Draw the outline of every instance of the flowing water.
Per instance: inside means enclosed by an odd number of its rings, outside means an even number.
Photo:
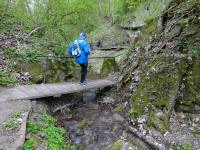
[[[65,106],[70,106],[62,109],[55,113],[56,118],[58,119],[60,124],[65,128],[68,134],[66,138],[76,145],[78,150],[100,150],[105,149],[103,150],[111,149],[116,150],[120,149],[127,150],[142,150],[149,149],[142,141],[136,138],[130,133],[129,133],[127,129],[128,124],[125,119],[123,113],[119,113],[112,111],[113,106],[112,99],[108,99],[107,103],[103,103],[103,97],[96,96],[96,91],[92,91],[90,92],[84,93],[81,95],[77,96],[76,101],[75,99],[68,96],[67,98],[62,98],[66,100],[67,99],[72,101]]]

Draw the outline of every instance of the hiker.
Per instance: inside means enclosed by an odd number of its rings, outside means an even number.
[[[80,85],[86,85],[87,83],[86,77],[87,73],[88,59],[88,55],[90,55],[91,50],[88,42],[87,41],[86,33],[84,32],[82,32],[77,40],[75,40],[73,44],[71,44],[70,48],[69,46],[69,51],[70,55],[75,57],[76,63],[78,63],[81,67],[81,76]]]

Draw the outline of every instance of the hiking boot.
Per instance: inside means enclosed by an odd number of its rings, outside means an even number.
[[[78,83],[82,86],[86,86],[87,82],[85,81]]]
[[[84,82],[86,85],[88,82],[87,78]]]

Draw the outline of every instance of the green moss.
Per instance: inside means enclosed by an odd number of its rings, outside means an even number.
[[[199,104],[200,100],[200,61],[196,61],[192,67],[191,71],[187,74],[186,79],[185,77],[186,81],[185,83],[186,89],[185,95],[180,101],[180,103],[187,105],[191,105],[193,103]]]
[[[79,128],[84,129],[87,125],[87,123],[86,119],[83,119],[78,125]]]
[[[171,97],[175,95],[176,93],[177,86],[178,86],[185,69],[185,63],[184,61],[177,64],[174,63],[173,60],[161,59],[157,58],[159,59],[151,60],[148,64],[146,70],[145,70],[141,73],[142,81],[136,93],[132,98],[131,101],[134,108],[138,108],[142,114],[142,111],[143,113],[145,107],[149,105],[149,103],[151,103],[155,106],[159,108],[168,107],[170,103]],[[155,68],[153,72],[152,74],[151,72],[152,68]]]
[[[149,115],[149,117],[147,121],[147,126],[150,127],[155,127],[157,131],[158,130],[160,133],[164,134],[169,128],[169,120],[167,116],[168,115],[163,114],[163,115],[158,117],[154,111],[151,111]]]
[[[71,60],[66,60],[66,62],[64,65],[63,62],[59,61],[52,61],[54,60],[48,62],[48,64],[47,77],[46,75],[47,80],[45,80],[49,83],[61,82],[65,80],[67,78],[72,78],[73,76],[73,72],[75,68],[76,68],[72,62],[69,61]]]
[[[169,127],[169,119],[165,116],[164,118],[160,118],[160,124],[157,124],[155,121],[155,126],[158,131],[163,134],[167,131],[168,131]]]
[[[46,74],[46,82],[49,83],[62,82],[67,78],[71,78],[73,73],[74,68],[75,70],[74,64],[72,64],[68,59],[65,65],[63,62],[56,60],[58,61],[52,60],[48,60]],[[42,63],[42,62],[38,63],[29,64],[26,69],[27,72],[30,72],[32,79],[33,82],[35,83],[39,83],[43,82],[45,75],[45,68],[46,62]]]
[[[83,119],[78,125],[79,128],[82,129],[83,129],[87,127],[92,126],[94,122],[92,121],[88,121],[85,119]]]
[[[154,124],[156,119],[156,115],[155,112],[151,112],[147,121],[147,126],[152,127]]]
[[[154,35],[154,34],[157,30],[157,23],[159,18],[153,18],[155,19],[151,19],[147,21],[147,23],[146,27],[141,30],[143,39],[143,43],[145,41],[148,41],[150,36]]]
[[[114,109],[113,111],[116,112],[122,112],[123,110],[122,106],[120,105],[122,104],[117,104],[117,105]]]
[[[44,68],[42,63],[34,63],[32,64],[31,64],[27,66],[27,70],[30,74],[32,78],[30,79],[35,83],[39,83],[43,81],[44,75]]]
[[[110,57],[109,59],[105,59],[102,67],[101,73],[103,76],[107,76],[109,73],[117,71],[118,69],[117,65],[114,58],[111,59]]]
[[[112,144],[112,150],[121,150],[123,143],[123,141],[119,140],[115,142]]]

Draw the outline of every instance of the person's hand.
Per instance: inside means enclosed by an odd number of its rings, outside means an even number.
[[[67,55],[67,51],[64,52],[64,56],[66,59]]]

